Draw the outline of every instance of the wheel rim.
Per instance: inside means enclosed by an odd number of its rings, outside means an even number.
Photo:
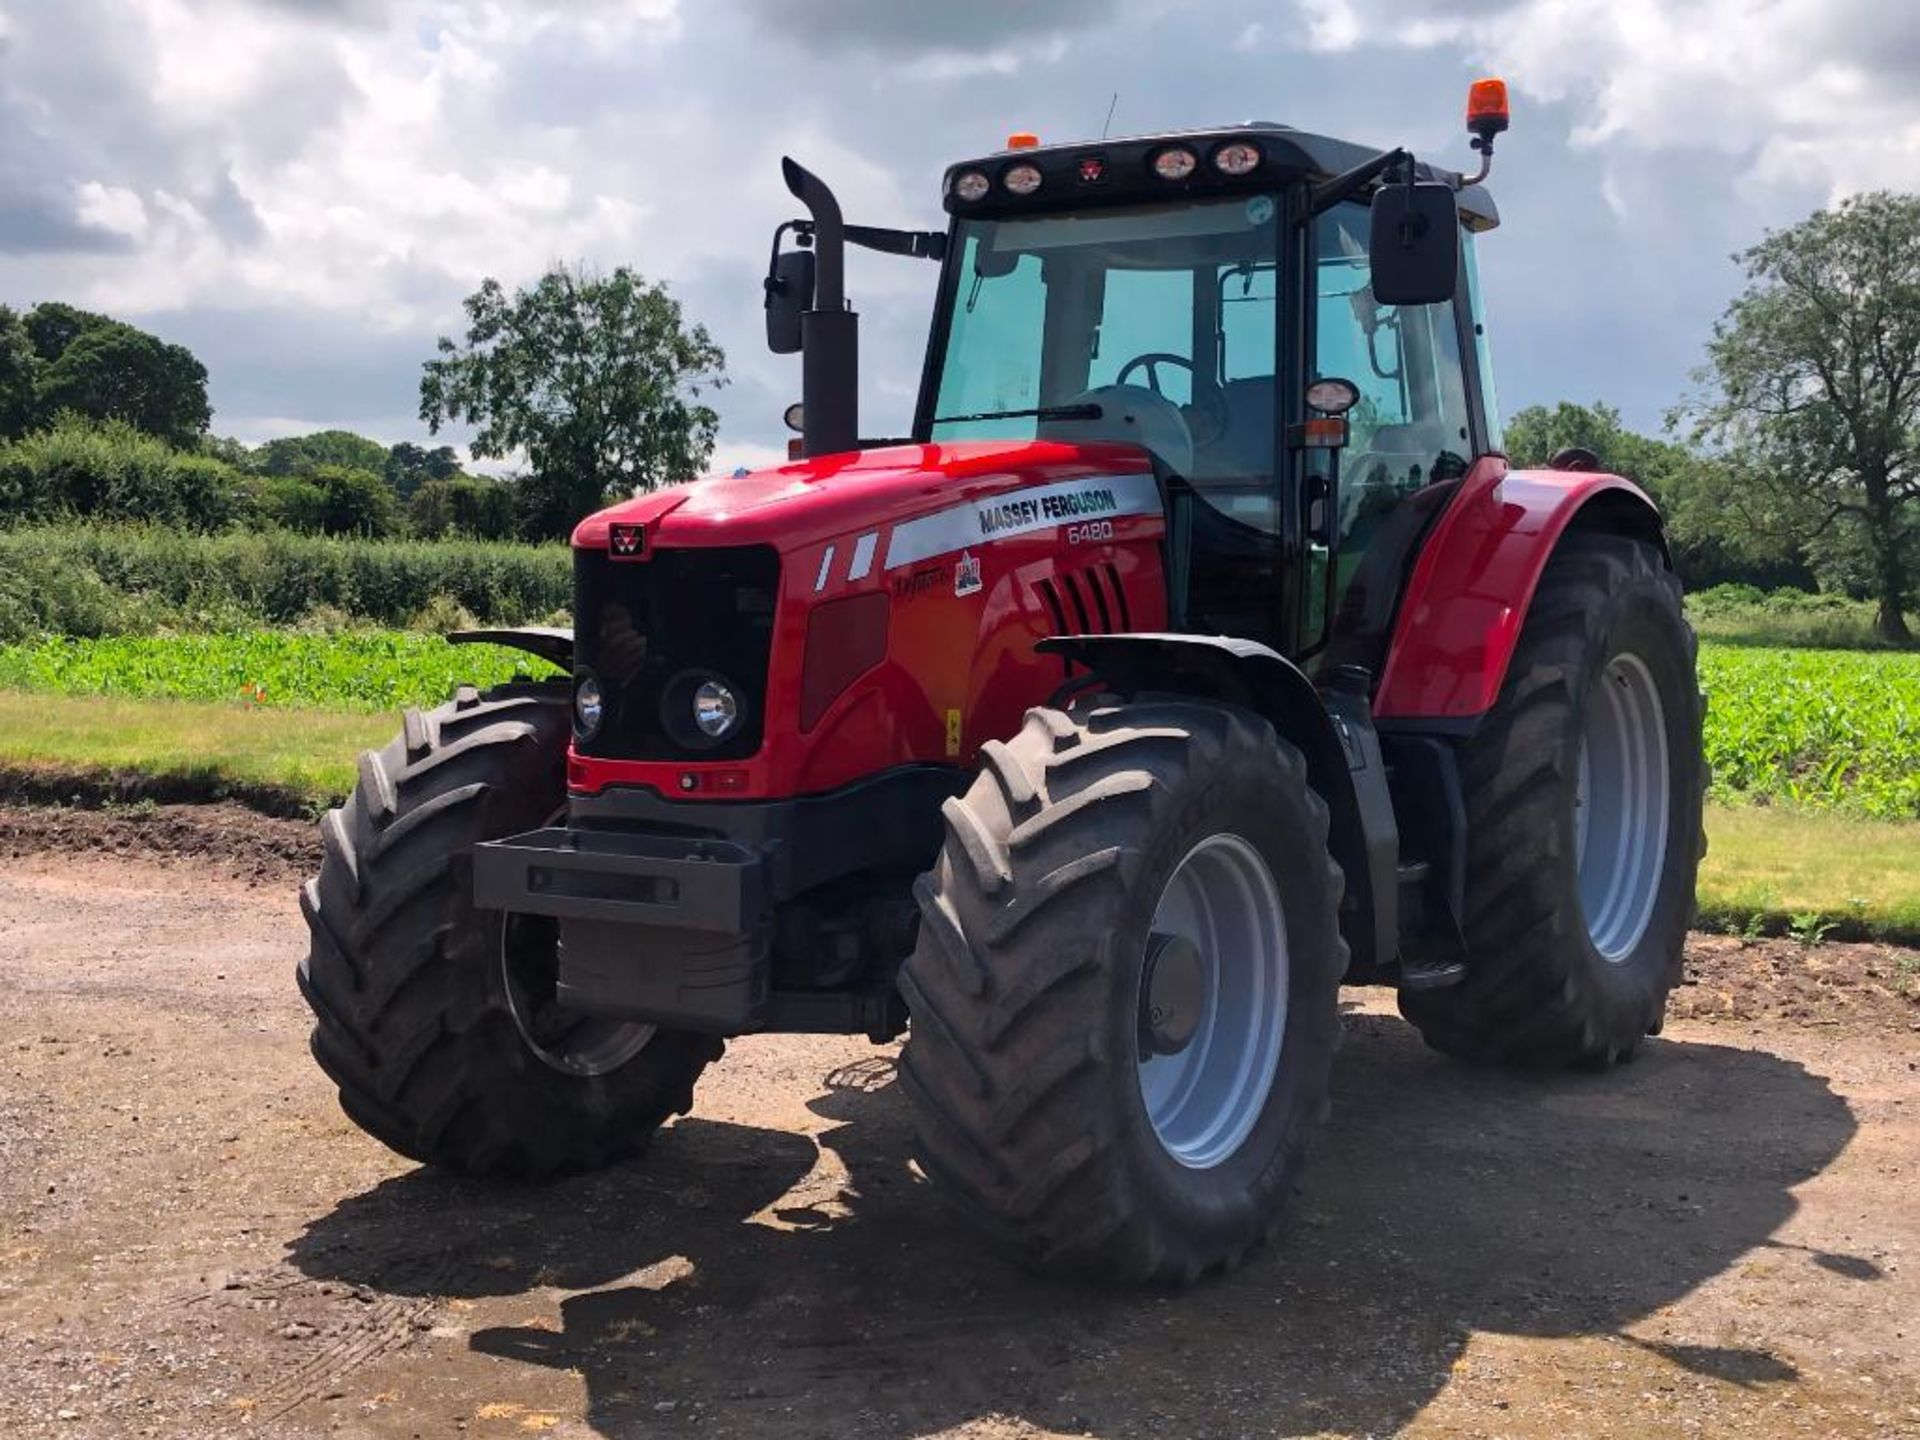
[[[1156,904],[1138,994],[1137,1077],[1145,1107],[1159,1143],[1174,1160],[1190,1169],[1212,1169],[1237,1153],[1258,1120],[1279,1069],[1287,1016],[1289,965],[1284,910],[1270,869],[1252,844],[1233,834],[1218,834],[1195,845],[1175,868]]]
[[[653,1025],[586,1015],[566,1008],[558,1000],[559,926],[551,917],[509,913],[500,931],[500,963],[508,1007],[524,1044],[546,1065],[568,1075],[588,1077],[611,1073],[626,1064],[646,1046],[657,1032]]]
[[[1597,952],[1610,963],[1622,963],[1634,951],[1649,924],[1659,892],[1667,845],[1670,779],[1664,711],[1652,673],[1639,657],[1624,653],[1608,661],[1589,694],[1577,766],[1574,833],[1579,898],[1589,937]]]

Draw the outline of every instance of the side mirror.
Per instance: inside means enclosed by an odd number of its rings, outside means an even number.
[[[1459,223],[1453,187],[1440,181],[1385,185],[1375,194],[1371,207],[1370,261],[1372,290],[1379,304],[1395,306],[1434,304],[1451,300],[1456,290],[1460,253]]]
[[[802,351],[802,315],[813,307],[816,259],[814,251],[797,249],[776,254],[765,282],[766,331],[768,347],[774,354],[793,354]]]

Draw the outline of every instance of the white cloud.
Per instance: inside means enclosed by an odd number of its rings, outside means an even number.
[[[75,218],[84,227],[99,230],[137,242],[145,238],[150,228],[145,204],[139,195],[126,188],[106,185],[96,181],[85,181],[75,187]]]
[[[883,224],[939,224],[936,179],[944,162],[996,148],[1011,129],[1094,137],[1118,91],[1117,134],[1264,116],[1465,158],[1456,87],[1475,71],[1503,70],[1516,88],[1516,129],[1494,179],[1512,224],[1487,256],[1491,287],[1514,286],[1502,315],[1504,351],[1519,355],[1508,400],[1592,394],[1618,370],[1651,412],[1682,379],[1732,276],[1725,252],[1840,190],[1883,184],[1920,188],[1920,37],[1903,0],[1294,0],[1218,0],[1203,12],[1164,0],[981,0],[971,7],[860,0],[177,0],[0,0],[0,127],[22,143],[0,147],[0,302],[58,297],[126,316],[193,345],[212,369],[218,428],[258,435],[306,424],[361,424],[388,439],[413,438],[418,366],[483,275],[522,284],[556,261],[633,266],[663,280],[729,350],[720,464],[783,454],[779,412],[798,392],[798,363],[763,352],[758,281],[770,229],[797,209],[777,179],[786,153],[830,179],[851,219]],[[857,251],[848,278],[861,312],[866,429],[904,427],[918,380],[933,267]]]
[[[1684,147],[1722,151],[1754,182],[1802,187],[1812,184],[1835,196],[1867,188],[1920,186],[1920,124],[1914,90],[1920,83],[1920,27],[1908,0],[1516,0],[1493,5],[1395,0],[1296,0],[1310,49],[1349,50],[1361,45],[1451,49],[1506,76],[1520,96],[1571,105],[1580,119],[1568,137],[1575,146],[1655,152]]]

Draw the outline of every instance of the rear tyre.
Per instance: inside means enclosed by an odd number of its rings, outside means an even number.
[[[1297,1187],[1308,1130],[1326,1111],[1346,950],[1337,925],[1342,875],[1327,853],[1327,808],[1308,786],[1303,758],[1256,715],[1224,705],[1157,698],[1075,714],[1036,708],[1013,740],[984,746],[982,772],[965,796],[946,803],[947,839],[934,871],[920,879],[921,935],[900,979],[912,1019],[900,1074],[914,1109],[921,1165],[957,1208],[1008,1251],[1029,1262],[1121,1280],[1185,1282],[1235,1263],[1275,1225],[1282,1200]]]
[[[565,1013],[552,1003],[558,939],[550,921],[475,909],[469,857],[474,844],[539,827],[564,803],[569,707],[565,685],[514,685],[481,693],[469,688],[431,712],[408,711],[402,734],[382,750],[362,755],[357,786],[346,804],[323,817],[321,870],[300,892],[312,943],[296,977],[315,1018],[311,1052],[338,1088],[342,1108],[361,1128],[405,1156],[471,1173],[533,1176],[599,1166],[635,1153],[666,1118],[689,1109],[695,1078],[722,1049],[718,1039]]]
[[[1703,838],[1702,702],[1695,677],[1696,641],[1682,614],[1680,584],[1652,545],[1623,537],[1575,533],[1563,539],[1544,572],[1498,704],[1461,755],[1467,822],[1466,906],[1467,978],[1455,988],[1402,993],[1401,1011],[1436,1049],[1462,1058],[1536,1065],[1604,1066],[1630,1057],[1642,1037],[1659,1029],[1669,991],[1679,979]]]

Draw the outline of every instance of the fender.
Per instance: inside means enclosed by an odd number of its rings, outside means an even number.
[[[450,644],[491,644],[520,650],[550,662],[564,671],[571,672],[573,663],[573,632],[571,628],[547,627],[523,627],[519,628],[486,628],[449,632],[445,637]]]
[[[1329,847],[1347,880],[1340,920],[1350,947],[1352,973],[1365,976],[1390,963],[1398,949],[1398,834],[1384,766],[1363,688],[1333,688],[1323,695],[1296,665],[1265,645],[1247,639],[1174,633],[1123,633],[1046,638],[1035,647],[1092,670],[1103,685],[1127,697],[1152,690],[1215,699],[1256,711],[1305,756],[1310,784],[1330,808]]]
[[[1373,704],[1374,717],[1402,728],[1467,729],[1496,703],[1540,576],[1563,533],[1576,526],[1647,539],[1667,555],[1661,519],[1647,494],[1621,476],[1587,471],[1509,469],[1505,457],[1489,456],[1477,461],[1419,553],[1401,601],[1389,651]]]

